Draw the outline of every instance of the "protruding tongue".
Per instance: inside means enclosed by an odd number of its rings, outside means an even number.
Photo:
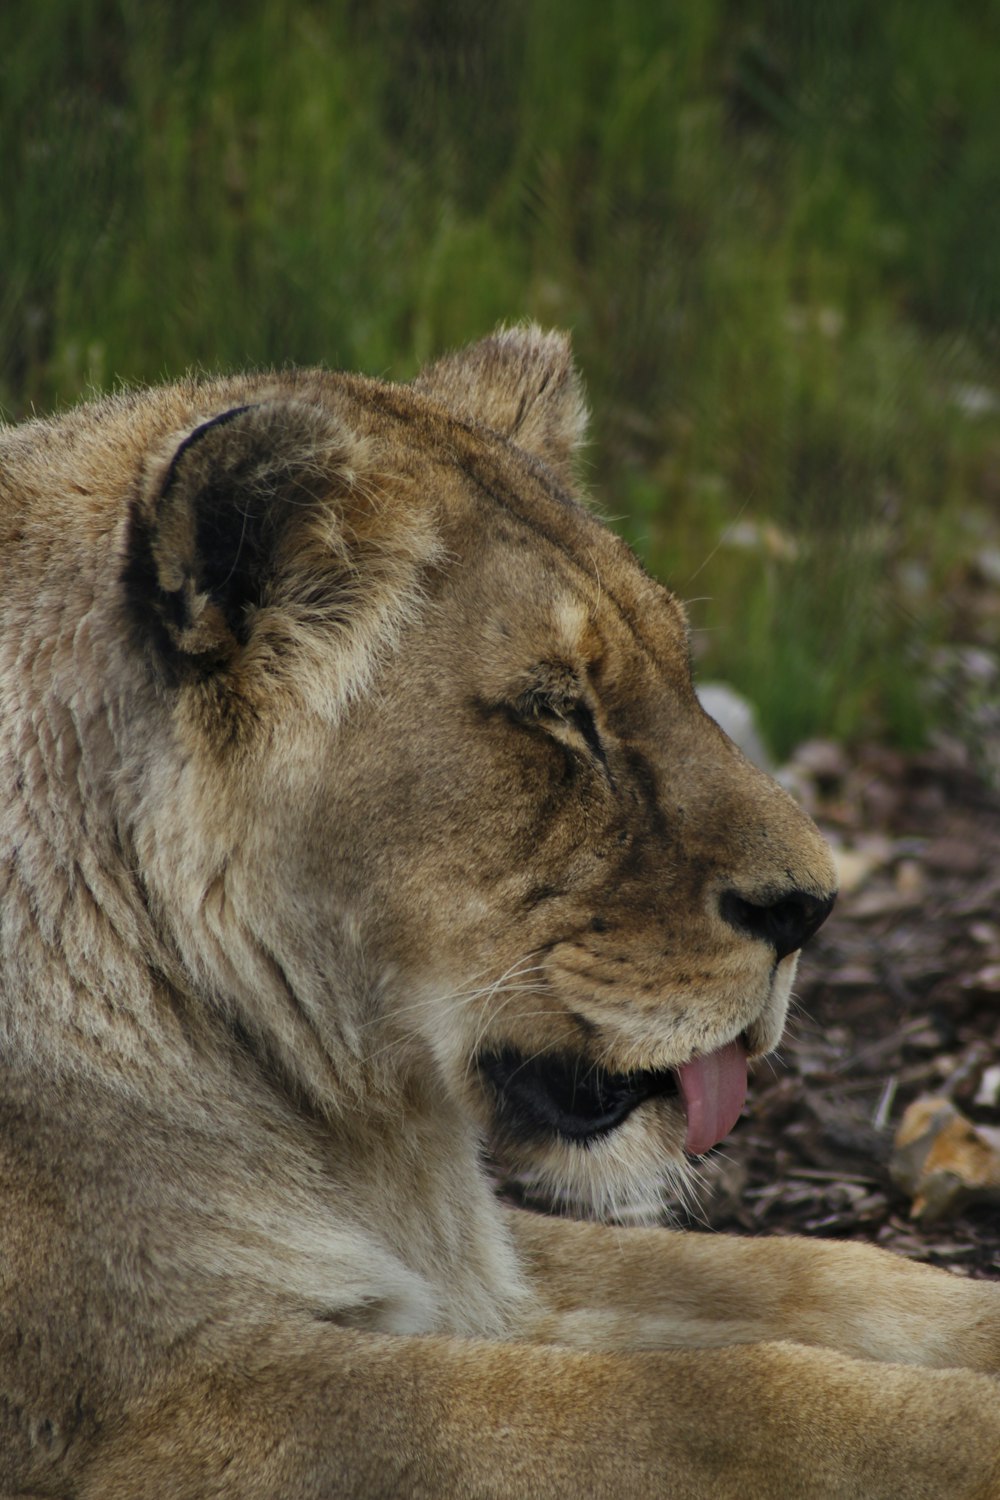
[[[695,1155],[703,1154],[727,1135],[738,1119],[745,1100],[747,1085],[746,1053],[740,1041],[735,1041],[710,1054],[696,1057],[676,1070],[687,1121],[685,1149]]]

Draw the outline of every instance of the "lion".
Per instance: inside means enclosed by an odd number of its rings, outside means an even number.
[[[0,1492],[68,1500],[371,1500],[878,1497],[1000,1497],[1000,1291],[854,1244],[718,1237],[660,1228],[665,1190],[732,1129],[743,1107],[749,1070],[781,1037],[799,950],[831,910],[836,873],[819,832],[781,789],[741,756],[695,698],[684,610],[578,496],[574,474],[586,408],[566,337],[524,325],[442,358],[407,385],[323,371],[246,374],[118,394],[0,434],[0,998]],[[503,1200],[498,1175],[551,1206],[543,1215]]]

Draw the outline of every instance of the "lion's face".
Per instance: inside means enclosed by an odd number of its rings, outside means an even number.
[[[471,1110],[505,1167],[556,1200],[620,1214],[652,1206],[665,1175],[724,1136],[742,1108],[747,1064],[773,1048],[781,1034],[799,949],[833,904],[834,870],[820,835],[778,787],[746,761],[700,708],[692,687],[683,609],[568,492],[568,461],[581,409],[564,342],[529,331],[501,336],[429,370],[413,390],[330,376],[208,394],[217,408],[182,440],[166,440],[133,516],[126,579],[130,607],[144,621],[178,755],[175,775],[145,784],[132,815],[132,837],[150,889],[193,973],[226,990],[288,1063],[293,1010],[335,1073],[377,1093],[385,1069],[406,1069],[416,1091]]]
[[[368,834],[369,880],[401,976],[399,1025],[421,1032],[452,1087],[471,1099],[503,1164],[548,1196],[626,1213],[684,1152],[702,1153],[729,1131],[742,1106],[747,1062],[773,1049],[781,1035],[800,946],[830,910],[835,878],[816,830],[774,783],[747,762],[699,707],[691,682],[686,621],[677,601],[647,577],[624,546],[567,500],[551,498],[534,470],[517,475],[519,516],[506,509],[486,453],[475,484],[463,496],[447,544],[451,561],[408,653],[393,663],[364,736],[382,735],[381,764],[354,784]],[[335,793],[330,838],[342,812]]]

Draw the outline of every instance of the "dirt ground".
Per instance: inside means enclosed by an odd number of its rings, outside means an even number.
[[[928,1225],[912,1216],[910,1199],[893,1185],[888,1168],[894,1134],[905,1106],[920,1095],[946,1096],[979,1126],[1000,1127],[1000,797],[991,792],[956,748],[910,758],[879,748],[849,756],[835,745],[820,743],[804,746],[788,772],[795,791],[839,850],[843,893],[834,914],[803,957],[796,987],[797,1003],[780,1055],[754,1075],[744,1118],[707,1166],[701,1210],[689,1216],[690,1227],[770,1234],[796,1233],[868,1240],[967,1274],[1000,1277],[1000,1202],[976,1204]]]

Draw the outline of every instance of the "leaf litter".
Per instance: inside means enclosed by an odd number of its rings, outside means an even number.
[[[835,912],[802,957],[790,1022],[779,1054],[756,1070],[746,1112],[726,1144],[704,1163],[705,1188],[697,1212],[675,1214],[691,1228],[753,1233],[814,1235],[865,1240],[968,1275],[1000,1278],[1000,796],[979,775],[968,752],[952,742],[916,756],[875,745],[854,753],[827,741],[804,745],[782,776],[834,845],[842,891]]]

